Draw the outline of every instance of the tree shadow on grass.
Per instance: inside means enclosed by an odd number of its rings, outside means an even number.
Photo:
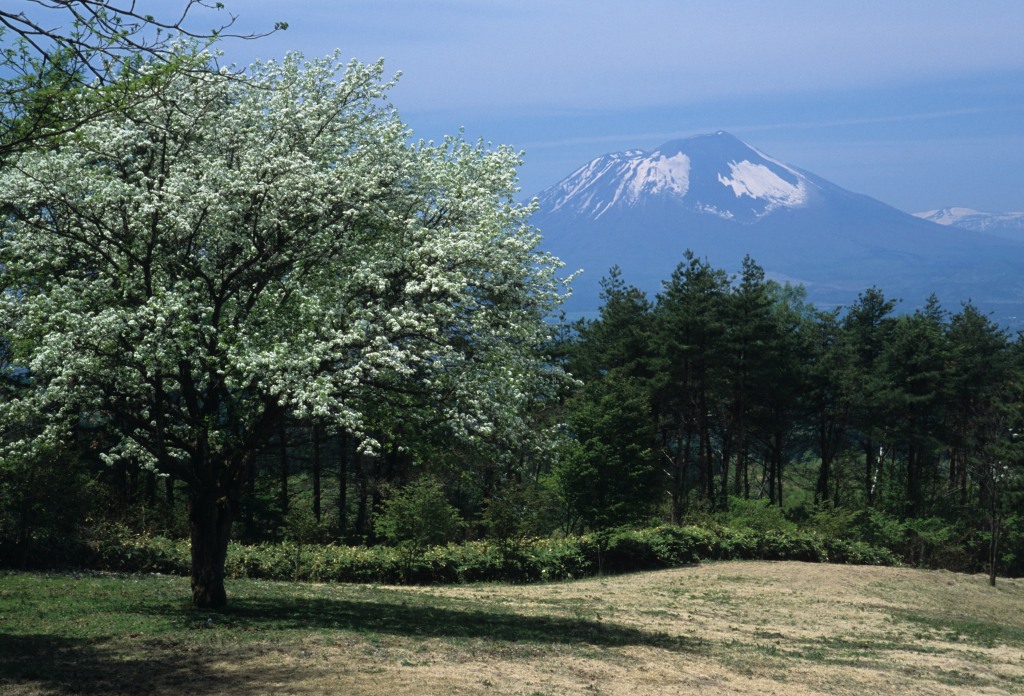
[[[600,620],[438,607],[413,603],[345,600],[329,598],[290,598],[284,601],[270,598],[237,598],[216,617],[230,626],[250,630],[307,630],[321,632],[334,630],[413,637],[454,638],[481,638],[514,643],[555,644],[583,644],[604,647],[643,646],[679,652],[701,652],[705,646],[702,640],[646,630]]]
[[[144,694],[198,693],[245,694],[268,683],[285,681],[294,674],[291,669],[274,667],[255,670],[222,672],[213,664],[221,656],[213,652],[185,651],[168,647],[133,650],[129,647],[119,649],[104,641],[99,642],[37,634],[23,635],[0,634],[0,693],[13,692],[126,696]]]
[[[166,616],[178,630],[138,639],[127,636],[98,641],[41,634],[11,635],[0,633],[0,692],[11,690],[29,693],[134,695],[143,694],[213,693],[246,695],[260,692],[273,684],[291,684],[290,689],[296,690],[294,666],[270,664],[260,656],[294,646],[311,633],[331,638],[331,632],[346,632],[369,637],[387,635],[411,638],[482,639],[543,650],[545,646],[609,647],[642,646],[677,652],[695,653],[705,651],[708,645],[699,639],[674,636],[595,619],[521,614],[505,611],[432,606],[415,597],[406,602],[325,598],[237,597],[221,612],[203,612],[163,600],[143,601],[129,609],[133,613]]]

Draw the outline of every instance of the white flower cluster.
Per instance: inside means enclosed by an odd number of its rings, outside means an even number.
[[[39,438],[13,443],[29,449],[60,438],[64,426],[85,414],[98,418],[122,437],[108,457],[129,456],[189,481],[204,477],[205,468],[246,461],[268,439],[270,419],[286,414],[324,419],[363,436],[382,422],[442,416],[457,436],[474,437],[515,422],[537,393],[549,393],[564,376],[546,365],[538,351],[548,332],[543,318],[562,300],[557,260],[536,251],[537,236],[527,223],[531,209],[515,204],[517,153],[457,139],[409,145],[409,131],[386,102],[381,64],[339,64],[336,58],[306,62],[293,54],[282,61],[255,65],[244,79],[192,72],[179,74],[138,107],[88,124],[58,149],[28,153],[0,175],[0,201],[17,212],[3,230],[0,257],[9,290],[0,302],[0,331],[16,337],[16,361],[31,370],[32,390],[0,408],[0,418],[11,420],[47,413],[52,421]]]

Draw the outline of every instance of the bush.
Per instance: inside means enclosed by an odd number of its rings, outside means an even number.
[[[827,561],[856,564],[894,564],[897,559],[890,551],[858,541],[826,540],[814,533],[759,532],[747,529],[660,526],[644,529],[559,538],[533,538],[522,541],[519,554],[509,557],[502,545],[483,541],[430,546],[412,554],[407,546],[348,547],[331,544],[302,544],[292,541],[251,545],[229,544],[226,568],[227,577],[301,581],[415,584],[498,581],[530,582],[567,580],[591,576],[599,572],[615,573],[676,567],[708,560],[774,560]],[[121,572],[154,572],[188,575],[190,562],[189,542],[111,529],[101,538],[89,542],[83,557],[85,564],[96,569]]]
[[[493,492],[485,503],[481,521],[489,539],[497,543],[511,564],[521,557],[524,546],[530,539],[545,535],[555,526],[551,521],[554,516],[553,510],[556,504],[552,493],[536,484],[509,482]]]
[[[95,536],[86,543],[83,550],[88,565],[94,569],[121,572],[152,572],[179,575],[188,575],[191,564],[190,546],[187,541],[173,540],[160,536],[133,533],[124,527],[111,525],[110,527],[94,531]]]
[[[383,503],[375,522],[375,532],[391,545],[403,545],[419,553],[428,547],[447,543],[455,539],[465,526],[458,512],[448,501],[440,485],[434,480],[424,478],[412,483],[397,491]]]
[[[735,497],[730,497],[727,512],[720,513],[715,516],[716,521],[728,527],[749,529],[758,532],[768,532],[795,533],[797,529],[797,525],[786,518],[781,507],[770,503],[767,499],[747,499]]]

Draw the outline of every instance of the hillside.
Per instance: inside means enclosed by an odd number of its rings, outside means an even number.
[[[300,584],[235,581],[230,585],[234,603],[223,613],[196,612],[182,605],[188,579],[162,576],[76,576],[0,575],[0,691],[6,694],[177,694],[181,693],[258,694],[703,694],[711,691],[739,694],[1000,694],[1024,692],[1024,584],[1010,579],[991,589],[983,577],[904,569],[775,562],[724,562],[666,571],[529,586],[491,584],[423,587]]]

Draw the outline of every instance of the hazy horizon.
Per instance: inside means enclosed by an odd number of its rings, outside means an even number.
[[[1024,160],[1024,59],[1019,36],[1024,28],[1024,3],[997,0],[982,4],[962,2],[826,4],[801,0],[780,5],[741,0],[723,6],[655,0],[635,3],[448,0],[434,2],[347,0],[311,0],[287,6],[269,0],[228,0],[227,10],[239,15],[237,29],[260,30],[286,20],[289,30],[253,42],[225,41],[226,60],[240,64],[297,50],[314,57],[340,49],[343,56],[369,61],[384,57],[387,73],[403,72],[392,99],[417,136],[435,139],[463,128],[467,138],[507,143],[526,152],[520,174],[524,193],[531,194],[555,183],[589,160],[610,151],[654,148],[668,140],[722,129],[776,158],[814,172],[850,190],[870,195],[909,213],[957,205],[992,212],[1024,211],[1024,188],[1019,171]]]

